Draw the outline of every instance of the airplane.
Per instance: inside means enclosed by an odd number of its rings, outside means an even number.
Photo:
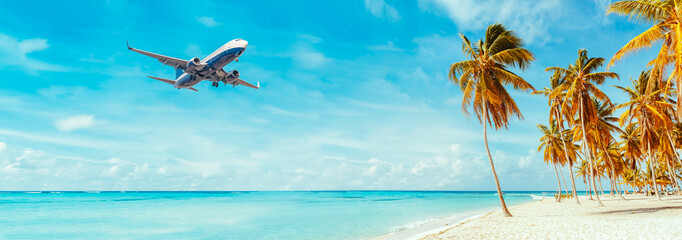
[[[149,52],[133,48],[126,42],[128,49],[135,52],[154,58],[163,64],[175,68],[176,72],[176,76],[175,80],[161,78],[150,76],[147,77],[170,84],[179,89],[187,89],[197,91],[193,86],[204,80],[211,81],[213,87],[218,87],[221,81],[225,85],[229,84],[234,87],[238,85],[242,85],[256,89],[260,88],[259,81],[255,86],[239,78],[240,75],[238,70],[225,71],[222,67],[233,61],[239,62],[239,58],[247,47],[248,42],[242,39],[235,39],[228,42],[203,59],[195,57],[190,60],[186,60],[170,57]]]

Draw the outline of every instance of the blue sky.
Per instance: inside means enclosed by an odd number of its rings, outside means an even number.
[[[537,59],[529,70],[517,72],[538,89],[548,85],[546,66],[564,66],[576,60],[578,48],[587,48],[590,56],[610,58],[626,41],[647,28],[616,16],[604,16],[605,0],[565,1],[428,0],[412,1],[195,1],[111,1],[4,3],[0,14],[0,190],[332,190],[355,189],[494,190],[482,140],[482,127],[475,118],[463,116],[460,104],[461,92],[446,79],[449,64],[463,60],[459,32],[474,40],[482,37],[486,26],[499,21],[522,36]],[[489,140],[503,190],[554,190],[554,169],[544,164],[537,148],[539,135],[535,125],[547,121],[546,99],[519,92],[512,93],[526,119],[512,122],[509,129],[490,133]],[[197,86],[200,92],[180,91],[146,76],[173,78],[173,69],[125,48],[126,39],[136,48],[180,58],[203,57],[235,37],[249,41],[249,46],[239,62],[228,65],[225,70],[238,69],[244,80],[261,83],[262,89],[221,87],[216,89],[204,82]],[[653,53],[645,51],[627,58],[610,70],[621,74],[621,82],[613,81],[602,87],[616,102],[623,102],[625,96],[609,85],[626,84],[643,69]]]

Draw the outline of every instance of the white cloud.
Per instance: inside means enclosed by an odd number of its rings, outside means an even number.
[[[298,48],[294,53],[293,58],[296,64],[302,67],[307,68],[314,68],[322,66],[330,61],[330,59],[326,57],[323,53],[311,48]]]
[[[32,159],[41,158],[46,155],[41,151],[36,151],[29,148],[26,148],[20,155],[14,158],[14,161],[5,161],[5,165],[1,170],[1,171],[6,172],[15,172],[19,170],[22,163],[23,162],[29,161],[26,167],[31,168],[32,164],[34,167],[35,165],[30,162]],[[45,163],[49,165],[49,161]]]
[[[4,151],[5,150],[7,145],[6,144],[5,142],[0,142],[0,152]]]
[[[80,129],[84,129],[92,126],[96,123],[93,115],[76,115],[63,119],[61,119],[55,122],[55,125],[58,130],[66,132]]]
[[[62,66],[51,64],[28,57],[28,54],[35,52],[46,50],[49,46],[46,39],[38,38],[19,40],[7,35],[0,34],[0,66],[11,66],[18,67],[27,71],[64,71],[68,69]]]
[[[368,49],[374,51],[404,51],[404,50],[395,46],[393,42],[390,41],[385,44],[369,46]]]
[[[148,165],[146,164],[142,166],[138,166],[138,164],[123,160],[119,158],[112,158],[107,161],[109,165],[106,167],[102,173],[103,176],[118,177],[125,177],[140,171],[147,171]]]
[[[137,190],[141,183],[152,180],[158,177],[165,177],[155,171],[149,171],[150,167],[158,168],[145,162],[141,163],[132,162],[116,158],[111,158],[105,161],[101,160],[95,160],[81,157],[63,156],[29,148],[25,148],[22,152],[10,152],[0,157],[0,189],[19,191],[32,190],[82,190],[86,189],[107,190]],[[167,185],[174,178],[186,181],[185,177],[176,175],[164,180],[159,186]]]
[[[531,149],[528,151],[528,155],[524,156],[523,156],[519,158],[518,167],[522,169],[524,168],[528,168],[534,161],[538,161],[535,158],[537,152],[535,149]]]
[[[34,39],[30,39],[24,40],[18,43],[18,49],[22,54],[26,54],[37,51],[41,51],[47,49],[49,46],[46,39],[36,38]]]
[[[303,68],[310,69],[316,68],[324,65],[329,63],[331,59],[327,57],[321,52],[316,49],[311,45],[321,42],[323,40],[318,37],[312,35],[304,34],[299,34],[298,37],[301,41],[298,42],[293,48],[293,52],[291,56],[294,63]]]
[[[548,28],[552,26],[552,22],[560,16],[561,1],[557,0],[535,1],[528,0],[514,1],[486,0],[419,0],[419,8],[437,13],[445,13],[462,31],[479,30],[484,30],[489,24],[500,23],[505,24],[509,29],[519,33],[522,38],[529,43],[539,40],[543,43],[552,39],[548,32]]]
[[[201,50],[199,45],[195,44],[189,44],[185,50],[184,52],[189,56],[193,57],[197,57],[201,58],[201,56],[205,56],[204,55]]]
[[[208,17],[204,16],[205,17],[199,17],[198,16],[197,21],[205,26],[210,28],[216,26],[221,25],[221,23],[216,22],[212,17]]]
[[[322,39],[313,35],[307,34],[298,34],[297,37],[299,39],[304,40],[311,43],[318,43],[322,41]]]
[[[17,168],[20,164],[19,162],[15,162],[15,163],[8,164],[4,166],[1,170],[1,171],[6,172],[13,172],[17,171],[18,168]]]
[[[611,4],[612,0],[592,0],[596,5],[600,11],[605,12],[609,4]]]
[[[366,0],[364,1],[366,9],[374,16],[380,18],[386,17],[389,21],[396,21],[401,18],[397,10],[392,6],[386,4],[384,0]]]

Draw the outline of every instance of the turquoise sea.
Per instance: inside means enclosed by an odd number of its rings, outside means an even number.
[[[0,239],[280,239],[365,239],[412,227],[441,218],[456,215],[466,219],[472,212],[498,208],[499,202],[494,192],[379,191],[307,191],[303,192],[0,192]],[[528,194],[549,195],[553,192],[505,192],[505,198],[509,206],[532,201]]]

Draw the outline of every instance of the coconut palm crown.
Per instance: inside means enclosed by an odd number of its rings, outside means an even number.
[[[449,73],[449,79],[455,84],[459,85],[464,95],[462,105],[464,113],[468,114],[469,104],[473,107],[476,115],[480,121],[486,121],[497,129],[508,126],[511,117],[516,117],[524,119],[518,107],[505,88],[505,85],[510,84],[515,89],[524,91],[535,90],[532,86],[521,77],[507,69],[511,66],[525,70],[534,59],[533,54],[523,47],[523,41],[512,31],[508,31],[502,24],[495,24],[487,27],[486,37],[472,44],[466,36],[459,34],[463,41],[462,51],[470,59],[452,64]],[[486,119],[482,116],[485,112],[489,115]]]
[[[660,77],[664,76],[663,72],[668,68],[673,67],[669,77],[669,83],[677,82],[677,107],[676,112],[678,118],[682,118],[682,84],[679,83],[682,79],[682,1],[676,0],[636,0],[634,1],[620,1],[610,4],[607,10],[607,14],[615,14],[624,16],[628,16],[630,21],[653,24],[653,26],[636,36],[621,48],[612,58],[609,64],[609,67],[621,59],[625,56],[643,49],[649,48],[661,42],[662,44],[658,54],[648,65],[653,67],[653,72],[658,73],[651,75]],[[658,81],[662,81],[661,77]]]

